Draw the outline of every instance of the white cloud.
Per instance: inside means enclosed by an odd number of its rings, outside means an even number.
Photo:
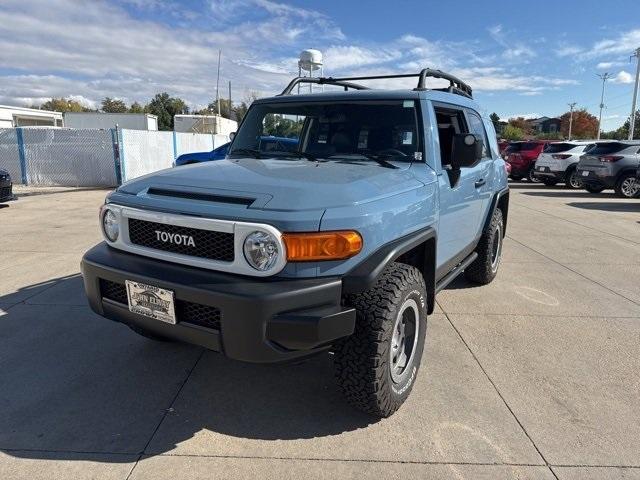
[[[622,70],[611,80],[613,83],[628,84],[633,83],[633,76],[629,73],[623,70]]]
[[[557,48],[555,52],[557,56],[561,57],[574,56],[582,52],[582,48],[572,45],[564,45],[558,48]]]
[[[620,62],[599,62],[596,66],[597,69],[604,70],[610,69],[613,67],[615,67],[624,65],[624,63]]]
[[[512,62],[518,62],[527,63],[532,58],[538,56],[534,49],[523,43],[509,38],[502,25],[498,24],[487,29],[488,33],[493,39],[497,43],[504,48],[502,55],[503,59]]]
[[[351,45],[349,46],[333,46],[324,51],[324,60],[326,65],[332,70],[339,70],[347,68],[354,68],[369,65],[377,65],[400,59],[402,55],[400,51],[393,49],[383,49],[377,48],[373,49]]]

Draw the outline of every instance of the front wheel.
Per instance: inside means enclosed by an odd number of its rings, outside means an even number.
[[[615,189],[616,194],[621,197],[626,198],[635,198],[640,191],[638,182],[637,182],[635,173],[624,173],[621,177],[616,184]]]
[[[470,281],[481,284],[488,284],[495,278],[501,261],[504,232],[504,222],[502,213],[500,209],[496,208],[492,215],[491,221],[488,227],[483,233],[476,249],[478,256],[464,271],[465,277]]]
[[[383,273],[372,288],[360,294],[350,296],[345,300],[356,309],[356,323],[354,333],[334,346],[334,362],[337,381],[348,402],[358,409],[379,417],[387,417],[393,414],[407,399],[415,381],[422,357],[427,323],[427,299],[425,283],[422,274],[414,267],[400,263],[392,263]]]

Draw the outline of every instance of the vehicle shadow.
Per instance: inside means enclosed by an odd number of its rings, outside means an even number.
[[[52,458],[117,462],[131,461],[126,454],[162,454],[207,431],[228,437],[267,440],[295,440],[336,435],[366,427],[378,420],[351,408],[344,400],[334,382],[331,355],[324,354],[301,363],[280,365],[254,365],[229,360],[221,355],[189,345],[171,342],[158,342],[139,336],[125,326],[94,315],[75,291],[82,286],[80,275],[72,275],[28,286],[16,293],[0,296],[0,362],[4,366],[0,371],[0,450],[11,456],[30,458]]]
[[[599,210],[613,212],[635,212],[640,213],[640,200],[636,200],[635,202],[626,203],[608,202],[569,202],[567,205],[578,208],[590,210]]]
[[[596,199],[611,198],[619,198],[612,192],[604,192],[595,194],[587,192],[586,190],[566,190],[564,191],[548,191],[540,192],[536,191],[528,192],[522,192],[523,195],[538,197],[568,198],[574,198],[578,197],[583,198],[592,198]]]

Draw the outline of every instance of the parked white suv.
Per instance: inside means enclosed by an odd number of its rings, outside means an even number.
[[[581,140],[579,141],[567,141],[549,144],[541,154],[536,161],[534,169],[534,175],[541,180],[544,184],[549,186],[554,185],[560,182],[565,182],[568,187],[576,189],[582,188],[582,181],[576,174],[576,167],[581,155],[587,153],[595,144],[595,140]]]

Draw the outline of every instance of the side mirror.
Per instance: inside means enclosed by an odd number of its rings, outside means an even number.
[[[458,169],[466,167],[471,167],[481,160],[483,145],[482,140],[472,134],[466,133],[468,134],[455,134],[453,138],[451,164],[454,169]]]
[[[231,132],[229,135],[230,142],[231,141],[233,141],[234,137],[235,139],[236,133],[237,132]]]

